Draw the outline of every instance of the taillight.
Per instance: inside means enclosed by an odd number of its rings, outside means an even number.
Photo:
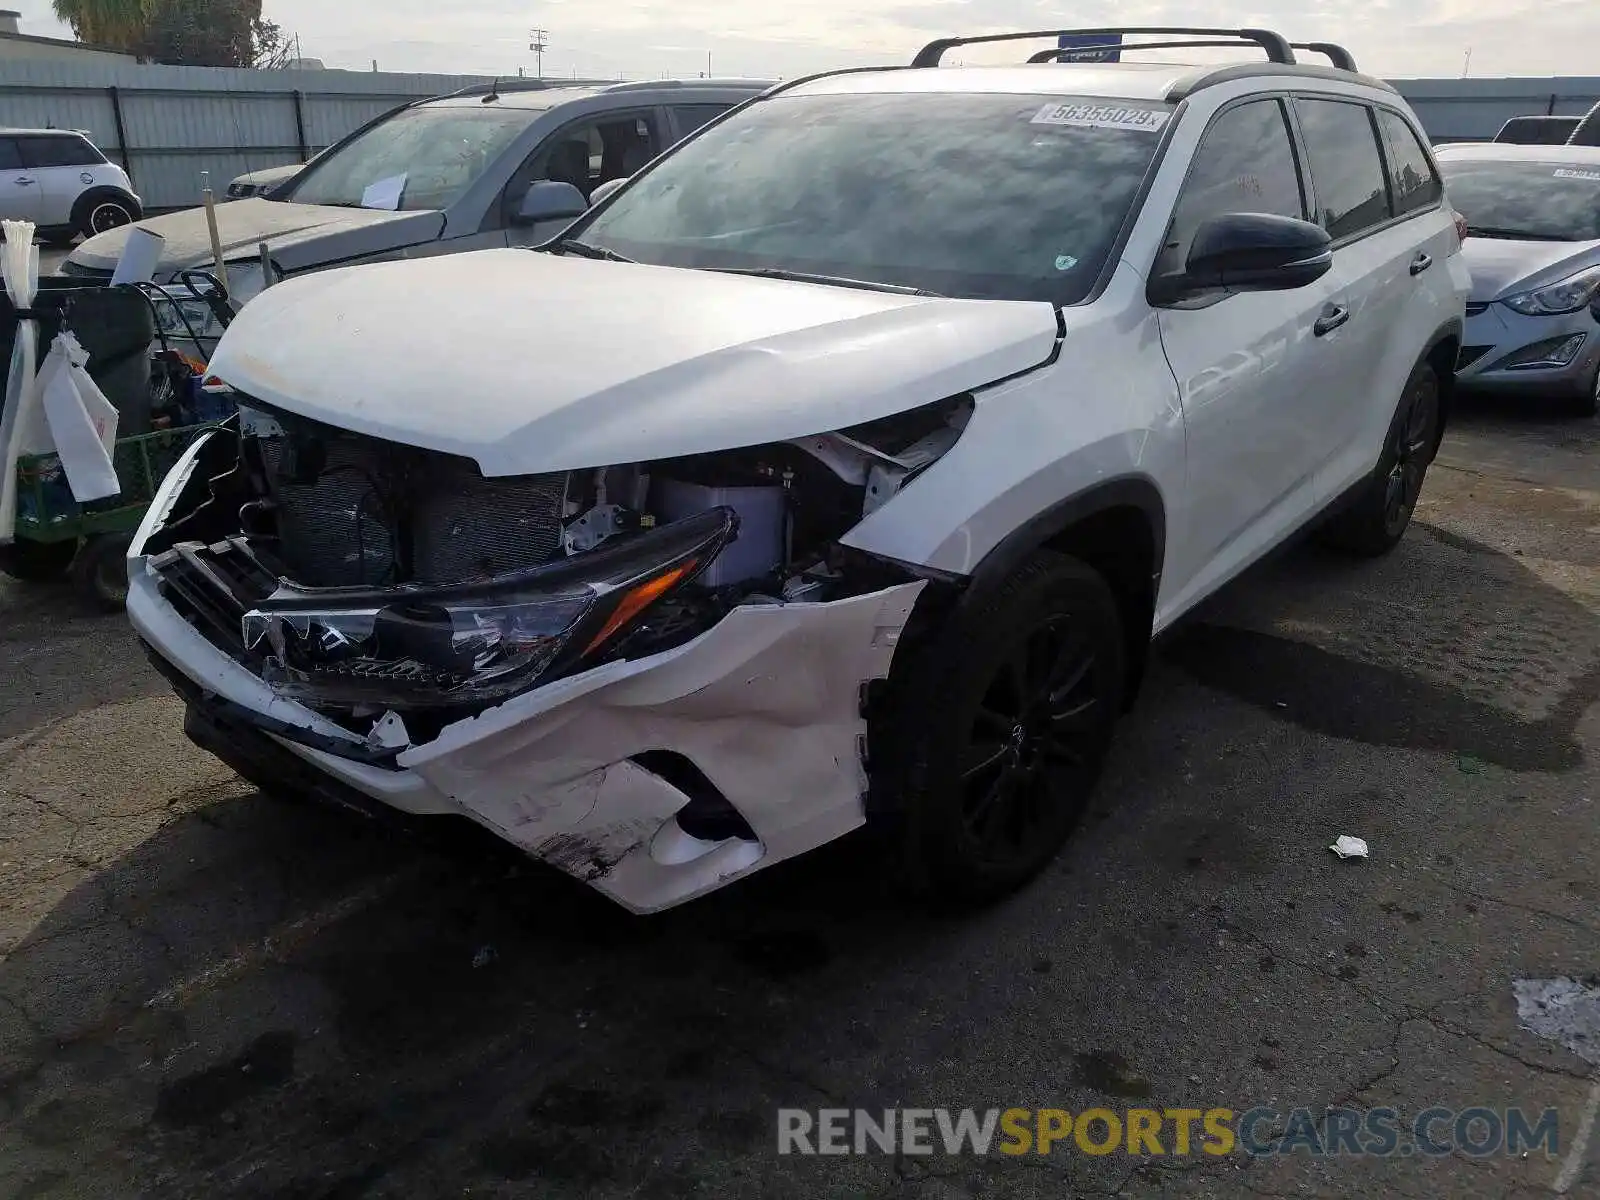
[[[1467,239],[1469,230],[1467,219],[1458,212],[1454,214],[1454,222],[1458,240],[1458,248]]]

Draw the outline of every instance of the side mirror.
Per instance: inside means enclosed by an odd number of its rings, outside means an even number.
[[[590,207],[597,206],[628,182],[629,177],[625,176],[606,181],[594,189],[590,202]]]
[[[1153,279],[1150,285],[1152,303],[1166,304],[1211,293],[1257,291],[1286,291],[1305,287],[1323,277],[1332,267],[1331,238],[1320,226],[1298,219],[1262,213],[1231,213],[1210,218],[1201,225],[1192,242],[1184,270],[1180,275]]]
[[[571,183],[542,180],[533,183],[525,194],[513,219],[516,225],[532,225],[546,221],[575,219],[587,210],[588,204],[580,190]]]

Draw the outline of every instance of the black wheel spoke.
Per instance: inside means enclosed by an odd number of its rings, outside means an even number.
[[[1094,718],[1100,706],[1099,698],[1089,697],[1074,705],[1051,714],[1048,724],[1051,737],[1061,737],[1081,734],[1093,728],[1095,723]]]
[[[1008,745],[975,747],[973,758],[977,760],[964,771],[962,777],[963,781],[970,782],[993,771],[1004,764],[1012,752]]]
[[[1009,739],[1017,722],[1017,715],[1003,713],[985,705],[979,708],[975,717],[975,731],[981,734],[988,734],[1001,739]]]

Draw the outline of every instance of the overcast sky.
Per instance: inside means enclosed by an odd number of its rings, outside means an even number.
[[[374,58],[384,70],[481,74],[533,71],[526,32],[535,25],[548,30],[545,74],[642,77],[703,71],[710,51],[714,73],[772,77],[842,66],[905,60],[925,40],[948,33],[1044,27],[1072,23],[1267,25],[1300,40],[1336,40],[1351,47],[1364,69],[1386,76],[1459,76],[1470,47],[1472,75],[1576,75],[1600,73],[1600,7],[1591,0],[1268,0],[1184,5],[1172,0],[830,0],[474,0],[265,0],[266,15],[300,36],[303,53],[334,67],[367,69]],[[49,14],[49,0],[0,0],[0,6],[21,9],[23,32],[66,36]],[[967,62],[994,57],[970,53]]]

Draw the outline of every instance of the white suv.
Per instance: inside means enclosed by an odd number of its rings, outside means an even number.
[[[0,128],[0,219],[32,221],[46,240],[65,245],[79,234],[89,237],[134,222],[142,217],[141,203],[123,169],[109,162],[101,151],[80,131]]]
[[[230,328],[211,365],[241,404],[239,423],[200,442],[167,479],[131,549],[129,615],[155,661],[189,702],[188,733],[253,781],[371,809],[466,816],[639,912],[677,904],[878,820],[910,879],[946,899],[984,900],[1021,885],[1051,860],[1085,806],[1119,714],[1135,694],[1151,637],[1297,531],[1313,526],[1358,554],[1381,554],[1401,539],[1443,430],[1468,289],[1457,222],[1416,119],[1393,88],[1344,66],[1301,65],[1279,35],[1234,30],[1272,61],[1206,68],[1050,62],[1003,68],[938,69],[944,40],[907,68],[833,73],[785,84],[704,127],[538,251],[500,250],[335,271],[270,288]]]

